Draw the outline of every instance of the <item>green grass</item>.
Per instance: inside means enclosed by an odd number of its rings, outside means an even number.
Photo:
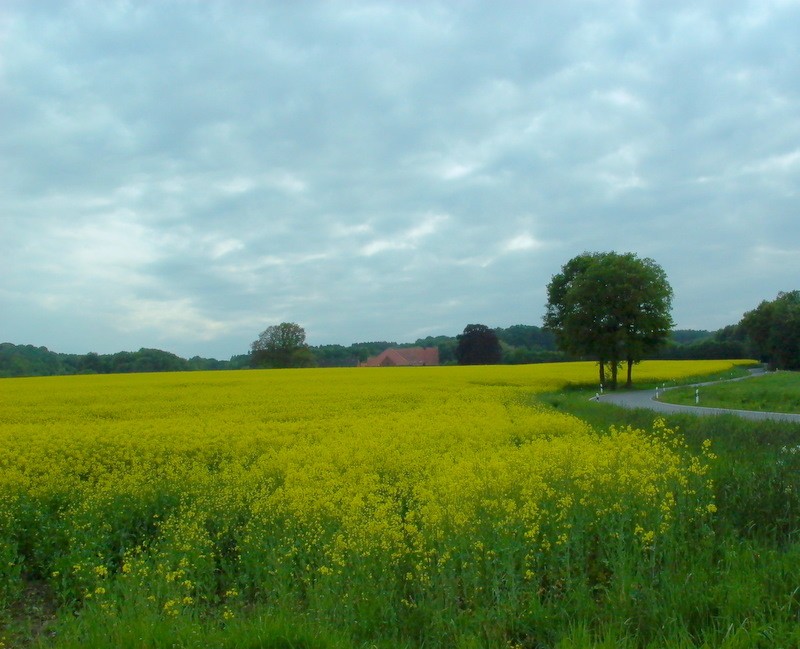
[[[739,365],[725,371],[706,375],[691,377],[686,377],[682,379],[656,383],[648,382],[636,382],[636,375],[634,369],[634,389],[645,389],[650,390],[658,387],[662,388],[664,387],[671,388],[703,382],[720,381],[746,377],[750,374],[749,370],[760,365],[754,361],[751,365]]]
[[[636,641],[623,632],[621,642],[608,646],[633,647],[659,646],[696,648],[705,647],[800,647],[800,435],[800,424],[772,421],[756,422],[729,415],[699,417],[689,414],[664,416],[645,409],[631,410],[591,401],[592,391],[546,394],[545,403],[590,422],[599,431],[626,425],[648,429],[656,418],[663,418],[685,438],[689,446],[698,451],[708,439],[716,456],[711,473],[717,510],[707,544],[699,544],[662,566],[656,579],[640,591],[640,606],[631,622],[639,630]],[[575,646],[600,647],[602,637],[595,633],[593,642]],[[656,637],[643,635],[640,630],[659,628]]]
[[[792,413],[800,413],[800,372],[777,372],[749,379],[700,388],[700,405],[708,407]],[[660,399],[665,402],[686,405],[695,405],[695,388],[678,388],[664,392]]]
[[[336,629],[298,615],[294,619],[268,611],[252,610],[233,619],[179,617],[169,620],[139,604],[124,608],[113,620],[90,609],[81,610],[81,615],[62,619],[53,624],[29,646],[38,648],[81,649],[85,647],[123,649],[157,648],[182,649],[198,648],[209,649],[358,649],[356,645]]]

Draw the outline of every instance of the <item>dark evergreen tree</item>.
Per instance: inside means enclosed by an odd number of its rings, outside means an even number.
[[[455,352],[456,359],[460,365],[495,364],[501,363],[502,351],[498,337],[494,331],[485,325],[479,324],[470,324],[465,327],[463,333],[457,336],[458,343]]]

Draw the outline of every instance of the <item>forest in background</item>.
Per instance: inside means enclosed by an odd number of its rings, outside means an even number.
[[[197,356],[187,359],[163,350],[144,348],[137,351],[123,351],[112,354],[69,354],[52,351],[46,347],[30,345],[18,345],[6,342],[0,344],[0,377],[44,376],[53,375],[243,369],[250,368],[250,355],[246,353],[222,360]],[[735,325],[716,332],[701,330],[675,330],[666,346],[651,357],[657,359],[715,359],[742,358],[750,356],[747,341]],[[422,338],[410,343],[379,341],[354,343],[348,346],[334,344],[308,347],[317,367],[342,367],[355,366],[370,356],[378,354],[390,347],[438,346],[441,365],[456,364],[455,352],[458,342],[456,335],[450,336],[441,335]],[[538,326],[520,325],[494,329],[502,345],[502,364],[521,364],[578,360],[558,351],[552,333]]]

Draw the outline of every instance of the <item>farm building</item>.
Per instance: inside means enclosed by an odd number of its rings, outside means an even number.
[[[362,367],[416,366],[434,366],[439,365],[439,351],[437,347],[411,347],[409,348],[390,348],[385,350],[379,355],[370,357],[365,361],[358,365]]]

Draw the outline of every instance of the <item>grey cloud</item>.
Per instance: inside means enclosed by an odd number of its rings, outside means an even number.
[[[457,333],[468,321],[499,325],[541,321],[545,284],[567,259],[583,250],[626,249],[654,258],[666,268],[675,288],[678,325],[711,328],[728,324],[796,277],[796,193],[800,178],[799,5],[779,2],[651,3],[235,3],[219,3],[9,3],[0,15],[1,169],[6,183],[0,194],[1,307],[8,316],[0,337],[71,351],[162,345],[179,353],[223,356],[243,351],[270,319],[301,321],[313,342],[349,342],[371,338],[412,339],[419,333]],[[91,336],[82,334],[82,313],[92,314]]]

